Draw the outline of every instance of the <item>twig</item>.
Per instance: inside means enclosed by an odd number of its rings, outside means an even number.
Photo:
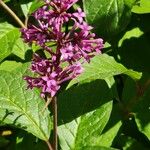
[[[25,24],[24,22],[26,29],[28,24],[28,19],[30,18],[26,17],[25,20]]]
[[[54,149],[55,150],[57,150],[58,143],[57,138],[57,100],[56,95],[54,98],[53,96],[52,103],[53,115],[54,119],[53,123],[54,129],[54,147],[53,145]]]
[[[56,96],[51,98],[52,97],[47,96],[47,101],[42,111],[42,114],[51,102],[52,106],[53,116],[53,127],[54,133],[53,142],[53,146],[54,150],[57,150],[58,143],[57,136],[57,100]],[[49,144],[51,143],[47,143],[47,145]],[[46,142],[48,142],[47,140]]]
[[[53,149],[49,141],[44,141],[47,143],[49,150],[53,150]]]
[[[22,28],[26,28],[26,26],[24,24],[12,10],[1,0],[0,1],[0,5],[13,17]]]

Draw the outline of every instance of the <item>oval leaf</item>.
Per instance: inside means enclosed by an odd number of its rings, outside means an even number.
[[[125,29],[125,28],[128,24],[131,16],[131,10],[133,3],[134,5],[135,0],[85,0],[83,1],[84,9],[85,13],[86,11],[86,18],[89,23],[95,27],[96,33],[100,33],[99,34],[104,36],[105,37],[110,37],[110,36],[118,34],[120,32]]]
[[[82,148],[82,150],[119,150],[117,149],[107,147],[99,146],[90,146],[92,147],[89,146],[87,147]]]
[[[104,81],[97,80],[97,81],[92,82],[89,84],[85,84],[70,88],[70,89],[65,92],[61,93],[58,98],[59,108],[58,106],[59,114],[59,122],[58,133],[62,150],[68,150],[73,149],[71,150],[82,149],[86,146],[101,146],[101,134],[109,119],[111,113],[112,107],[112,99],[111,92],[107,85]]]
[[[28,58],[25,58],[30,56],[28,54],[27,56],[27,51],[28,53],[31,48],[25,43],[24,43],[23,39],[19,38],[18,38],[14,44],[12,51],[13,54],[24,60]],[[31,51],[30,53],[32,53]]]
[[[21,63],[14,61],[4,61],[4,62],[0,64],[0,70],[10,71],[10,72],[16,69],[22,65]]]
[[[24,80],[22,79],[25,72],[27,68],[27,66],[25,66],[18,69],[12,73],[3,71],[0,71],[0,84],[1,82],[0,91],[0,117],[1,123],[10,124],[17,127],[21,128],[31,133],[39,138],[43,140],[47,140],[49,139],[50,131],[52,126],[51,121],[48,110],[46,110],[43,114],[41,111],[44,106],[44,101],[39,97],[39,93],[30,90],[26,90],[26,84]]]
[[[9,55],[10,55],[13,49],[13,47],[17,39],[19,38],[20,34],[19,30],[11,25],[7,23],[0,23],[0,61],[1,61]]]
[[[148,0],[140,0],[140,2],[136,2],[138,3],[133,7],[132,12],[139,14],[141,14],[150,13],[150,1]]]
[[[89,64],[87,62],[84,66],[85,69],[83,73],[79,76],[71,81],[68,86],[69,87],[79,82],[88,82],[92,80],[101,79],[106,79],[111,77],[115,75],[124,74],[125,74],[133,78],[134,79],[140,79],[141,77],[141,73],[136,72],[132,70],[129,70],[126,68],[121,64],[116,62],[114,58],[106,54],[102,54],[93,58]]]

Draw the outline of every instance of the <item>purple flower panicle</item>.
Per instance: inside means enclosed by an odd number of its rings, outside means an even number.
[[[23,38],[25,42],[30,44],[34,42],[38,45],[45,50],[49,52],[50,56],[49,58],[43,58],[37,54],[34,54],[31,67],[31,71],[35,73],[35,77],[28,76],[24,77],[28,84],[28,88],[32,89],[32,88],[36,87],[41,89],[41,96],[45,97],[46,94],[50,94],[51,97],[55,96],[55,95],[60,88],[60,85],[64,82],[70,80],[74,78],[83,72],[82,64],[86,61],[89,62],[91,58],[97,54],[101,53],[101,49],[103,48],[103,40],[100,38],[96,38],[95,34],[91,32],[93,28],[84,21],[85,13],[79,7],[75,13],[69,13],[68,9],[79,0],[45,0],[45,5],[40,8],[32,14],[37,21],[37,25],[29,24],[27,28],[21,29],[22,34],[22,38]],[[51,42],[55,43],[56,47],[56,52],[52,51],[52,48],[48,46]],[[70,24],[70,22],[73,23],[72,28],[66,31],[64,31],[66,24]]]
[[[60,88],[60,84],[66,81],[74,78],[81,73],[82,73],[83,69],[81,65],[82,64],[78,62],[68,66],[64,68],[61,67],[56,65],[55,62],[50,61],[52,60],[40,58],[40,56],[36,54],[34,54],[34,56],[31,67],[31,71],[37,75],[36,77],[32,77],[28,76],[24,77],[28,84],[28,88],[32,89],[33,87],[37,87],[42,89],[41,96],[44,97],[48,93],[50,93],[52,97],[54,96],[59,89]]]

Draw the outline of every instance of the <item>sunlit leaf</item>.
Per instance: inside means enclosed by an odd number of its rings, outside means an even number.
[[[43,140],[48,140],[50,135],[50,133],[52,126],[51,121],[48,110],[46,108],[46,111],[42,113],[42,109],[45,105],[43,100],[40,97],[40,95],[38,91],[28,90],[26,88],[26,83],[23,79],[24,74],[27,74],[26,69],[27,69],[27,65],[23,66],[25,67],[20,67],[20,68],[11,73],[10,72],[0,71],[0,84],[1,82],[0,91],[0,117],[1,123],[9,124],[13,126],[18,127],[27,131],[31,133],[39,138]]]

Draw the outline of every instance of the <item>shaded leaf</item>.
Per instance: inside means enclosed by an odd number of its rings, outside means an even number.
[[[150,117],[149,119],[150,111],[150,100],[149,102],[150,96],[150,88],[147,89],[149,90],[146,90],[143,96],[143,97],[140,98],[138,103],[137,104],[134,108],[133,110],[135,114],[135,119],[138,127],[140,131],[144,133],[148,138],[150,141]]]
[[[128,108],[126,109],[131,109],[128,107],[128,103],[129,105],[130,101],[134,99],[137,93],[136,84],[137,83],[130,78],[127,78],[124,84],[123,92],[122,95],[122,99],[125,107],[126,105]]]
[[[138,84],[138,88],[137,89],[137,84],[130,79],[129,79],[125,82],[125,86],[124,88],[122,97],[125,110],[127,110],[127,115],[131,114],[135,116],[135,119],[138,129],[150,139],[150,121],[149,117],[150,113],[150,100],[149,102],[150,96],[150,88],[148,84],[146,83],[148,83],[150,79],[148,75],[144,73],[144,74],[141,80]],[[126,116],[129,117],[131,116]]]
[[[135,2],[135,0],[84,0],[83,2],[85,13],[86,11],[86,18],[89,23],[93,25],[97,34],[102,35],[106,37],[110,37],[117,34],[126,28],[130,20],[131,14],[131,9]]]
[[[47,150],[47,146],[45,142],[38,139],[30,134],[22,132],[22,134],[20,134],[17,138],[17,142],[15,146],[15,149],[20,150],[28,150],[26,149],[33,150]]]
[[[9,142],[9,140],[5,139],[5,137],[0,136],[0,148],[2,148],[8,144]]]
[[[148,150],[150,149],[135,139],[131,137],[127,136],[123,134],[119,136],[117,143],[117,147],[119,147],[123,149],[124,150]]]
[[[128,37],[125,37],[127,38],[123,40],[121,46],[119,48],[118,54],[119,54],[122,65],[123,64],[130,68],[132,68],[138,71],[146,72],[150,72],[149,61],[150,53],[149,49],[150,45],[149,40],[149,36],[146,34],[141,34],[142,32],[138,29],[132,29],[129,35],[129,31],[128,33]]]
[[[100,136],[103,130],[109,119],[112,108],[112,99],[111,92],[107,85],[104,81],[96,80],[96,81],[86,84],[79,85],[76,87],[72,87],[66,91],[61,93],[58,98],[59,108],[58,106],[59,116],[59,122],[58,133],[60,141],[60,145],[62,149],[63,150],[77,149],[81,149],[86,146],[101,146],[101,138]]]

